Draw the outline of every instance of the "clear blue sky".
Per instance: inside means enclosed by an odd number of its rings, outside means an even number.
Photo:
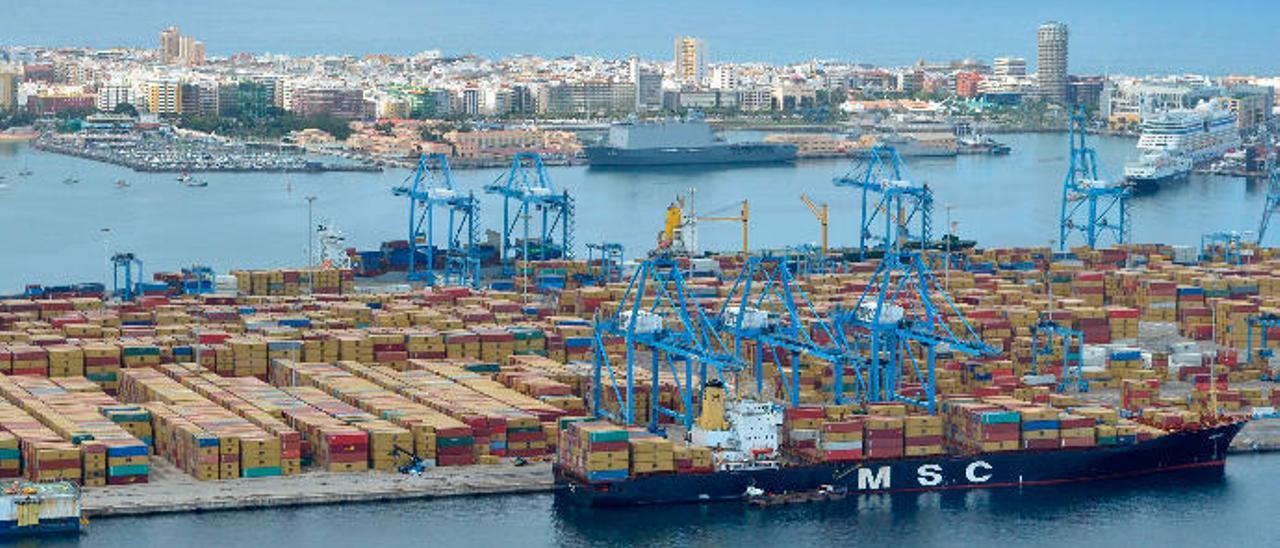
[[[904,64],[915,60],[1020,55],[1034,63],[1035,26],[1046,20],[1060,20],[1071,26],[1071,72],[1131,72],[1280,73],[1280,3],[1261,0],[1235,0],[1221,5],[1204,1],[1133,2],[1093,0],[870,1],[668,0],[531,0],[522,2],[414,0],[17,0],[6,3],[0,22],[0,43],[96,46],[154,46],[160,29],[173,23],[204,41],[211,55],[240,52],[325,53],[406,53],[429,49],[497,56],[525,53],[553,56],[579,53],[615,57],[637,54],[647,58],[669,58],[672,37],[683,32],[707,39],[712,60],[786,62],[816,57],[854,59],[882,64]]]

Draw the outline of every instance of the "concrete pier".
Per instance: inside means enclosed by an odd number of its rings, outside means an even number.
[[[83,492],[82,503],[84,515],[91,518],[205,511],[234,510],[336,503],[426,499],[442,497],[516,493],[549,492],[554,487],[550,463],[533,463],[519,468],[508,464],[457,468],[434,468],[419,476],[382,472],[348,473],[311,472],[294,476],[208,481],[198,481],[164,461],[155,458],[149,484],[87,488]]]

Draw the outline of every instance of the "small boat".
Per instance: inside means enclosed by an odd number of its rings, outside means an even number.
[[[79,178],[75,176],[69,176],[65,178],[61,181],[65,184],[76,184],[80,182]]]
[[[184,171],[176,178],[178,182],[183,183],[188,183],[192,181],[192,177],[189,173]]]
[[[119,179],[115,182],[115,186],[118,188],[125,188],[131,186],[131,184],[125,180],[123,179]]]
[[[34,172],[29,168],[28,160],[24,157],[24,162],[23,169],[18,172],[18,175],[22,177],[32,176]]]
[[[837,488],[832,485],[822,485],[817,490],[789,493],[768,493],[753,486],[747,489],[745,495],[747,502],[752,505],[760,507],[766,507],[793,504],[834,501],[843,500],[847,495],[847,489]]]
[[[191,187],[199,188],[200,187],[207,187],[209,182],[202,180],[190,180],[185,183],[186,186]]]

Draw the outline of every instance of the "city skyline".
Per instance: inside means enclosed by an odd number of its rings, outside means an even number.
[[[689,34],[712,43],[716,61],[780,63],[829,58],[885,65],[908,64],[916,60],[987,59],[999,56],[1035,57],[1035,43],[1027,40],[1045,20],[1060,20],[1072,28],[1073,72],[1139,74],[1186,71],[1211,74],[1264,73],[1280,61],[1280,38],[1266,31],[1264,17],[1234,21],[1190,3],[1174,2],[1162,11],[1162,18],[1149,18],[1134,10],[1091,10],[1089,1],[1059,14],[1013,2],[992,2],[974,6],[953,6],[937,2],[918,2],[905,7],[876,2],[854,9],[833,2],[815,1],[807,11],[772,14],[765,21],[755,17],[724,17],[716,3],[701,4],[675,15],[661,5],[611,7],[608,17],[570,2],[547,1],[522,10],[492,10],[482,6],[432,5],[394,1],[380,10],[353,11],[351,7],[323,1],[307,12],[298,12],[290,1],[261,6],[234,1],[217,6],[172,6],[147,0],[125,17],[82,0],[56,0],[38,5],[19,5],[11,15],[19,24],[7,35],[12,44],[106,48],[150,46],[157,29],[175,25],[206,42],[210,56],[278,52],[292,55],[389,53],[402,54],[437,48],[451,55],[471,53],[492,59],[524,54],[551,57],[576,54],[621,59],[636,55],[646,59],[670,58],[671,36]],[[329,20],[347,21],[342,34],[315,32]],[[244,35],[256,20],[272,20],[272,31]],[[762,4],[748,1],[735,8],[737,13],[757,13]],[[930,23],[929,16],[949,22],[943,30]],[[565,21],[578,24],[579,31],[563,33]],[[1194,24],[1193,40],[1184,40],[1187,24]],[[390,21],[381,16],[392,10],[403,15]],[[814,11],[828,10],[828,17],[812,17]]]

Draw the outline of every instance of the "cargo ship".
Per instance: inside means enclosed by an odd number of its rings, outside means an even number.
[[[762,164],[791,162],[797,158],[797,147],[790,143],[764,142],[750,142],[730,143],[718,138],[711,127],[698,114],[692,113],[687,119],[651,122],[629,121],[612,125],[605,145],[585,147],[584,151],[590,165],[621,167],[735,164]]]
[[[1037,486],[1126,478],[1154,474],[1197,470],[1222,473],[1229,444],[1245,424],[1245,419],[1225,419],[1156,432],[1153,426],[1145,435],[1106,444],[1084,443],[1072,448],[1052,437],[1032,435],[1040,444],[1013,441],[1016,450],[984,451],[947,451],[918,456],[902,454],[878,459],[871,450],[881,438],[868,429],[865,442],[861,432],[842,438],[859,440],[831,442],[824,453],[837,460],[808,458],[778,450],[783,411],[775,405],[740,401],[725,408],[725,424],[709,430],[702,417],[690,433],[690,445],[711,450],[714,466],[709,469],[670,474],[603,474],[574,466],[574,441],[568,438],[554,471],[558,497],[571,503],[589,506],[619,506],[744,501],[761,494],[813,493],[832,489],[845,494],[865,494]],[[580,460],[594,466],[600,460]],[[903,431],[896,432],[900,445]]]
[[[33,482],[15,480],[0,484],[0,539],[10,541],[27,537],[80,533],[82,526],[82,520],[79,488],[71,482]]]

